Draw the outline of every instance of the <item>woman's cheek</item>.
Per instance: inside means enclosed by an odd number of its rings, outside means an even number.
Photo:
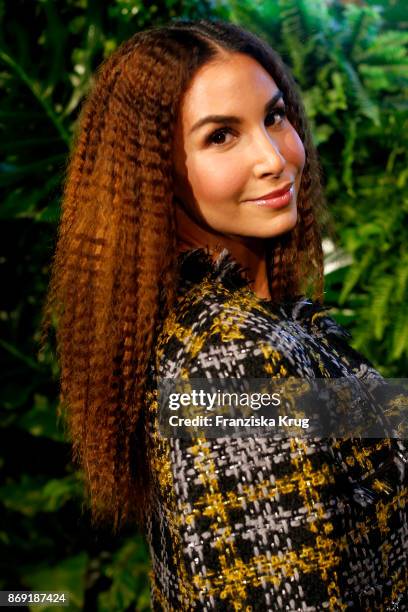
[[[289,161],[299,167],[299,169],[303,169],[305,161],[305,151],[304,146],[296,130],[293,127],[292,130],[284,135],[284,140],[285,156],[287,161]]]
[[[229,199],[242,191],[243,176],[242,167],[242,157],[241,163],[232,156],[224,155],[220,155],[203,158],[200,162],[190,169],[189,176],[192,187],[195,194],[209,200],[220,200]]]

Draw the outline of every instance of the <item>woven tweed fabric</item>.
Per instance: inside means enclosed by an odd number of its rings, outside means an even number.
[[[152,559],[151,592],[153,610],[251,611],[384,610],[408,610],[407,589],[408,585],[407,447],[396,439],[350,440],[269,437],[198,439],[192,441],[164,437],[159,433],[157,377],[169,378],[322,377],[381,378],[369,362],[349,346],[350,334],[327,314],[327,308],[304,297],[277,306],[258,297],[249,287],[240,268],[225,249],[214,263],[203,248],[181,254],[178,302],[161,327],[151,368],[145,408],[146,456],[150,472],[149,507],[146,516],[146,531]]]

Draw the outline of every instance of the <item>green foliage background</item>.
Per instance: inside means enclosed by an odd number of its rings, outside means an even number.
[[[51,349],[39,357],[37,344],[41,305],[45,293],[60,207],[61,186],[75,121],[97,65],[132,33],[152,23],[163,23],[174,17],[219,17],[240,23],[267,39],[282,55],[300,85],[323,166],[327,197],[337,230],[336,245],[327,243],[326,303],[333,306],[332,314],[353,333],[353,346],[364,353],[386,377],[405,377],[408,370],[408,322],[405,310],[408,299],[407,77],[408,5],[390,0],[343,2],[336,0],[193,1],[173,0],[144,3],[134,0],[40,0],[33,2],[0,0],[0,138],[1,240],[0,263],[3,276],[0,316],[1,333],[0,492],[0,589],[66,590],[71,593],[70,610],[149,610],[148,557],[143,537],[130,529],[119,538],[90,529],[88,510],[82,508],[81,476],[70,464],[70,448],[61,425],[56,419],[58,389],[57,368]]]

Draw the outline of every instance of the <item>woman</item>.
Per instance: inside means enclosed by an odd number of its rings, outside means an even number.
[[[61,367],[61,398],[72,439],[74,457],[85,471],[94,523],[110,522],[117,529],[136,518],[147,532],[152,558],[152,605],[154,610],[403,610],[407,583],[406,544],[407,537],[405,456],[402,444],[395,440],[327,440],[266,436],[181,439],[162,435],[159,425],[159,379],[286,378],[382,378],[348,343],[349,334],[326,314],[322,305],[323,277],[320,229],[324,211],[317,160],[297,86],[279,56],[259,38],[235,25],[221,22],[183,20],[136,34],[105,62],[83,109],[66,181],[61,221],[45,321],[56,311],[58,348]]]

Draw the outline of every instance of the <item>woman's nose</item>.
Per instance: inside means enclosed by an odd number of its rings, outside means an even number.
[[[266,174],[280,175],[284,169],[287,161],[281,152],[278,140],[272,136],[267,132],[260,130],[257,134],[252,146],[253,158],[253,170],[257,177]]]

